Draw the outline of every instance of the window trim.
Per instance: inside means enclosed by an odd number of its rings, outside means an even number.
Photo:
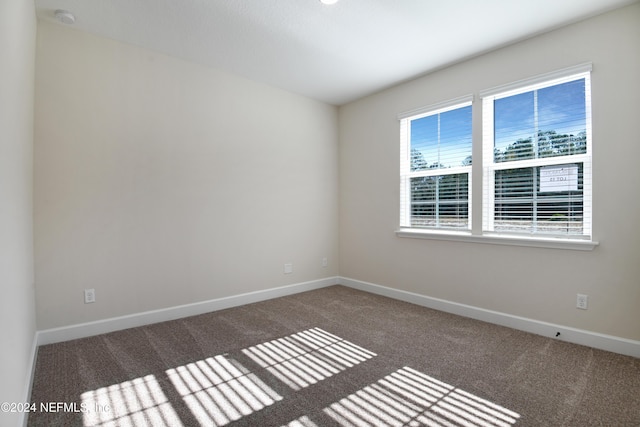
[[[513,246],[545,248],[585,251],[592,251],[595,247],[599,246],[599,242],[591,240],[575,239],[570,239],[555,237],[532,237],[519,234],[515,235],[503,233],[499,234],[486,234],[476,235],[469,232],[454,232],[447,230],[439,230],[408,228],[402,227],[395,231],[396,236],[402,238],[411,238],[444,241],[464,242],[486,244]]]
[[[509,236],[513,234],[529,237],[529,233],[519,233],[507,231],[495,231],[493,209],[495,202],[495,198],[493,181],[495,172],[499,170],[511,170],[521,168],[529,168],[576,163],[583,163],[584,171],[588,174],[589,180],[585,182],[583,196],[585,205],[589,205],[589,210],[584,209],[583,234],[566,236],[561,234],[533,234],[531,238],[556,238],[583,241],[592,239],[592,134],[591,111],[591,62],[526,79],[481,92],[482,114],[483,129],[480,143],[483,151],[482,168],[483,175],[482,188],[482,235]],[[493,102],[497,99],[503,99],[511,96],[529,92],[584,78],[587,92],[586,106],[586,128],[587,140],[586,153],[562,156],[528,159],[496,163],[493,158],[494,142],[494,130],[492,124],[494,120]]]
[[[399,222],[401,227],[408,227],[404,224],[411,224],[411,178],[417,177],[440,176],[462,174],[467,174],[467,186],[468,190],[467,201],[467,228],[431,227],[415,228],[421,230],[431,230],[455,233],[459,231],[471,231],[473,227],[472,221],[473,171],[472,165],[440,169],[427,170],[415,172],[410,172],[411,158],[411,145],[409,129],[412,121],[428,116],[439,114],[465,107],[473,107],[474,95],[471,94],[423,107],[411,110],[398,114],[400,125],[400,213]],[[473,139],[471,148],[473,151]]]
[[[470,94],[460,97],[418,108],[399,113],[397,117],[399,121],[405,119],[415,116],[433,114],[452,109],[458,105],[463,104],[473,103],[475,95]]]
[[[555,71],[537,75],[533,77],[520,80],[479,91],[479,98],[483,98],[500,94],[508,96],[508,92],[516,92],[525,87],[538,85],[547,83],[557,79],[562,79],[574,75],[591,72],[593,67],[591,62],[587,62]]]
[[[475,190],[484,193],[486,176],[489,164],[485,158],[484,123],[485,119],[484,98],[497,96],[502,97],[509,96],[509,92],[522,93],[523,89],[539,85],[543,87],[552,86],[555,80],[560,80],[587,73],[587,82],[591,80],[592,63],[588,62],[483,90],[477,92],[477,98],[472,94],[400,113],[397,117],[400,122],[405,119],[423,114],[432,113],[466,103],[477,104],[476,99],[480,102],[479,109],[473,107],[474,114],[482,110],[480,121],[482,125],[480,141],[473,140],[473,151],[477,152],[476,146],[480,145],[481,161],[474,161],[469,174],[469,229],[412,228],[404,225],[403,218],[399,218],[401,224],[395,232],[398,238],[413,238],[444,241],[451,241],[486,244],[586,251],[592,251],[600,243],[594,239],[592,226],[593,210],[591,210],[591,222],[589,226],[589,234],[568,236],[560,235],[536,235],[501,232],[485,231],[484,226],[486,213],[484,208],[485,202],[485,194],[480,200],[481,220],[476,223],[472,223],[472,195]],[[570,163],[579,162],[589,166],[592,173],[592,145],[590,142],[587,146],[587,153],[568,156],[563,156],[562,163]],[[499,169],[510,169],[516,166],[513,161],[508,164],[494,164],[491,158],[491,171]],[[587,128],[589,141],[592,142],[591,117],[591,103],[587,102],[589,124]],[[538,166],[538,159],[522,160],[526,166]],[[407,151],[405,141],[401,139],[401,157]],[[473,184],[472,176],[481,177],[480,182]],[[401,193],[400,205],[402,213],[402,195]]]

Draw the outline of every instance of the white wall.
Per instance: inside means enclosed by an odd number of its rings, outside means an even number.
[[[38,329],[48,329],[272,288],[336,275],[338,266],[337,111],[335,107],[191,63],[47,22],[38,22],[35,147],[35,257]],[[97,303],[84,305],[82,297],[84,288],[96,289]],[[294,263],[294,274],[283,275],[283,263]],[[329,267],[320,266],[323,256],[329,259]]]
[[[38,24],[35,147],[35,240],[38,329],[46,329],[255,291],[332,276],[342,276],[487,309],[636,340],[640,339],[640,262],[640,233],[635,223],[640,211],[636,188],[640,145],[634,123],[640,115],[640,5],[636,4],[466,61],[339,108],[339,116],[333,107],[197,65],[46,22]],[[587,61],[593,62],[594,208],[594,237],[602,243],[592,252],[586,252],[396,238],[394,232],[398,225],[399,170],[398,113]],[[574,309],[577,292],[590,295],[589,311]],[[82,289],[96,288],[98,302],[88,305],[82,304]],[[295,274],[282,275],[283,263],[294,262]],[[331,266],[322,269],[320,259],[327,255]]]
[[[21,0],[3,0],[0,5],[0,215],[0,326],[2,333],[0,356],[0,402],[23,402],[27,396],[27,386],[31,368],[30,364],[35,332],[35,310],[33,280],[33,230],[32,179],[34,73],[36,22],[33,2]],[[20,425],[21,414],[0,412],[0,425]]]
[[[640,182],[640,138],[637,126],[640,110],[640,4],[636,4],[491,52],[341,107],[339,112],[340,130],[340,275],[350,278],[464,304],[537,320],[635,340],[640,340],[640,229],[640,200],[637,187]],[[601,244],[593,252],[587,252],[398,238],[394,233],[399,224],[399,132],[398,113],[433,104],[493,87],[588,61],[592,62],[594,177],[594,236]],[[589,294],[589,310],[575,309],[576,293]],[[473,190],[478,194],[480,182],[477,178]]]

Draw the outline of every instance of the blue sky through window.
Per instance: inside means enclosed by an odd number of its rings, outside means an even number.
[[[471,156],[472,146],[472,124],[471,105],[428,116],[411,121],[411,149],[420,151],[428,167],[433,168],[437,167],[444,168],[463,166],[466,158]]]
[[[586,131],[585,78],[575,80],[494,100],[494,148],[504,153],[510,145],[519,140],[533,140],[537,130],[543,132],[554,132],[558,135],[573,135],[575,138]],[[427,168],[448,168],[468,165],[472,150],[472,107],[470,105],[411,120],[411,145],[412,155],[417,150],[421,155]]]
[[[554,131],[559,135],[563,134],[576,136],[586,130],[585,87],[585,79],[580,79],[537,90],[537,110],[538,130],[543,131]],[[534,91],[527,92],[495,100],[494,106],[495,148],[502,151],[519,139],[530,139],[534,137],[536,125]]]

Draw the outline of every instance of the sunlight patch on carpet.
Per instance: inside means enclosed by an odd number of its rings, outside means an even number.
[[[244,349],[243,353],[280,380],[295,390],[299,390],[323,380],[374,357],[376,354],[343,339],[318,328],[313,328],[301,332]]]
[[[282,427],[318,427],[318,425],[309,419],[309,417],[305,415],[295,420],[290,422]]]
[[[485,427],[511,427],[521,417],[515,412],[452,386],[408,367],[404,367],[374,383],[325,408],[324,412],[343,426],[423,426],[442,427],[446,426]]]
[[[179,427],[183,426],[176,413],[153,375],[143,377],[91,391],[86,392],[81,395],[83,410],[83,423],[85,427],[116,427],[137,426]]]
[[[213,357],[165,371],[173,385],[200,424],[204,426],[223,426],[264,408],[283,398],[264,383],[259,378],[237,362],[222,355]]]
[[[279,394],[233,357],[226,354],[211,357],[166,370],[166,375],[173,387],[200,426],[220,427],[231,423],[283,400],[283,396]],[[262,368],[262,374],[268,372],[296,391],[317,383],[370,359],[376,354],[319,328],[313,328],[247,348],[241,351]],[[83,403],[88,408],[103,408],[84,413],[84,427],[149,426],[182,427],[183,423],[164,393],[161,385],[153,374],[81,394]],[[288,427],[315,427],[314,423],[305,415],[290,423]]]

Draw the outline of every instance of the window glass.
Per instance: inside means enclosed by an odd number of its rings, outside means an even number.
[[[472,141],[471,103],[464,104],[410,116],[401,121],[404,149],[401,180],[403,193],[401,205],[402,226],[421,228],[438,228],[469,229],[469,202]]]
[[[501,233],[551,234],[572,237],[591,236],[591,159],[589,146],[590,130],[590,109],[589,72],[552,81],[489,96],[483,99],[484,152],[486,157],[483,187],[483,231]]]

